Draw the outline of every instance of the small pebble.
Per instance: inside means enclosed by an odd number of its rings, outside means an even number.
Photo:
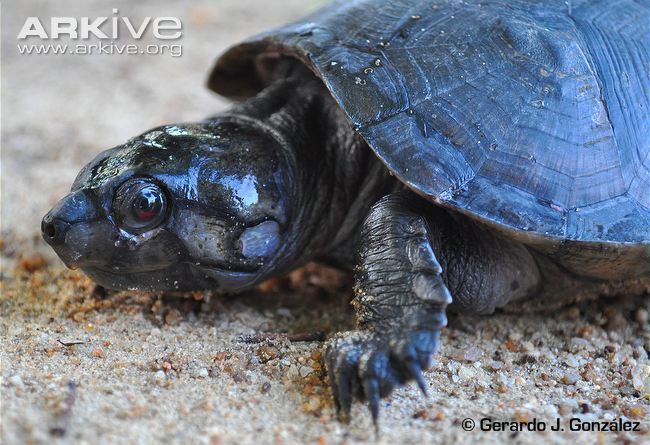
[[[522,411],[516,411],[514,414],[515,419],[519,422],[523,423],[527,423],[532,421],[533,419],[530,413]]]
[[[456,372],[459,368],[461,366],[460,363],[457,362],[452,360],[447,363],[447,369],[453,373],[457,373]]]
[[[209,374],[208,370],[205,368],[201,368],[195,372],[195,377],[202,378],[207,378]]]
[[[609,361],[612,365],[619,366],[623,364],[623,363],[627,361],[628,357],[625,351],[619,350],[619,351],[613,354],[609,357]]]
[[[474,346],[473,346],[463,351],[463,360],[465,360],[469,362],[474,362],[480,359],[482,355],[482,351],[478,348]]]
[[[42,269],[46,267],[48,263],[46,259],[42,256],[38,254],[28,254],[22,256],[19,261],[18,267],[28,272],[34,272],[38,270]]]
[[[575,372],[567,372],[563,377],[562,375],[561,381],[566,385],[573,385],[580,379],[580,375]]]
[[[103,352],[101,349],[97,348],[98,349],[94,349],[91,354],[93,358],[103,358],[104,356]]]
[[[535,351],[535,348],[531,341],[525,341],[521,343],[521,350],[524,352],[531,352]]]
[[[649,319],[649,315],[647,310],[643,308],[640,308],[635,311],[634,316],[635,321],[643,325],[647,324]]]
[[[624,329],[627,325],[627,321],[623,315],[620,309],[615,307],[610,307],[605,310],[603,314],[607,320],[606,325],[607,331],[619,331]]]
[[[458,361],[475,362],[480,359],[482,355],[482,351],[476,347],[473,346],[463,350],[458,350],[451,353],[451,358]]]
[[[576,368],[580,366],[580,363],[575,356],[576,355],[570,354],[566,356],[565,363],[569,366],[573,368]]]
[[[632,382],[634,389],[638,391],[643,396],[650,393],[650,365],[646,364],[639,364],[633,368],[631,372],[632,378]]]
[[[257,350],[256,354],[259,359],[261,363],[266,363],[277,358],[279,355],[279,351],[277,348],[269,346],[263,346]]]
[[[427,409],[423,409],[416,412],[413,416],[413,418],[425,420],[430,420],[437,421],[444,420],[445,417],[443,412],[441,411]]]
[[[154,377],[153,378],[155,383],[160,384],[164,383],[166,379],[166,376],[164,371],[162,370],[158,370],[154,375]]]
[[[458,370],[458,375],[461,380],[467,380],[474,379],[476,376],[476,370],[470,367],[466,366],[460,366]]]
[[[569,398],[564,400],[563,401],[563,402],[559,404],[558,409],[560,415],[565,416],[570,414],[574,412],[578,409],[578,403],[575,399]]]
[[[499,361],[491,361],[489,365],[490,368],[495,371],[501,370],[504,366],[504,363]]]
[[[510,378],[506,374],[502,372],[498,372],[494,379],[497,384],[506,388],[512,387],[514,383],[514,379]]]
[[[640,405],[635,405],[629,408],[629,415],[631,418],[642,419],[646,417],[646,411],[644,407]]]
[[[550,419],[554,419],[558,417],[559,417],[559,413],[557,409],[554,405],[545,405],[542,412],[543,412],[545,417]]]
[[[172,326],[175,326],[179,324],[180,318],[181,316],[180,311],[174,308],[170,310],[165,314],[164,318],[165,324]]]
[[[508,339],[504,344],[505,348],[512,352],[517,352],[521,351],[521,344],[517,341],[513,339]]]
[[[290,365],[286,373],[286,376],[291,379],[297,377],[299,374],[299,370],[297,366],[293,364],[291,365]]]
[[[537,363],[538,359],[538,357],[534,354],[524,354],[517,363],[522,364],[532,364]]]
[[[577,320],[580,316],[580,309],[575,306],[571,306],[565,313],[566,318],[570,320]]]
[[[8,380],[11,385],[17,387],[22,387],[24,384],[22,379],[20,375],[16,374],[12,376],[8,379]]]
[[[577,337],[573,337],[570,341],[569,346],[569,350],[574,353],[581,350],[588,350],[593,349],[591,343],[587,340],[583,338]]]

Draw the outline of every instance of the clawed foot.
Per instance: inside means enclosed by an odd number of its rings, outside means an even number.
[[[427,395],[426,384],[421,372],[430,367],[433,355],[439,347],[439,331],[420,331],[408,333],[381,334],[365,331],[351,331],[337,334],[326,343],[325,359],[328,371],[336,408],[339,419],[345,422],[349,421],[351,405],[355,398],[368,401],[373,421],[377,427],[380,398],[388,396],[394,388],[401,386],[411,380],[415,380],[423,394]]]

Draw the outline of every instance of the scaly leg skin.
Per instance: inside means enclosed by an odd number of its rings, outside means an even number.
[[[421,371],[430,367],[433,355],[438,349],[440,331],[446,324],[445,308],[451,301],[451,296],[441,277],[442,269],[435,256],[430,243],[426,219],[414,211],[416,199],[403,192],[388,195],[375,204],[363,224],[359,252],[359,261],[356,271],[355,298],[352,303],[356,310],[358,330],[335,334],[326,344],[325,358],[338,416],[343,421],[348,421],[352,402],[355,398],[368,400],[376,427],[380,398],[389,395],[392,389],[414,379],[426,396],[426,385]]]
[[[542,281],[537,262],[526,246],[460,214],[439,208],[406,191],[391,194],[381,199],[371,210],[362,227],[356,281],[354,305],[357,312],[358,330],[335,335],[326,345],[326,362],[337,410],[342,421],[348,420],[351,404],[355,398],[368,400],[376,426],[379,399],[410,380],[415,380],[424,393],[427,388],[420,372],[430,366],[433,355],[438,348],[440,330],[446,325],[445,307],[452,302],[449,288],[454,296],[454,306],[458,311],[487,314],[509,302],[528,298],[539,293]]]

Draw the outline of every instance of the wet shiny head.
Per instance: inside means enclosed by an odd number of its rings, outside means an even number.
[[[69,193],[42,220],[43,238],[69,267],[79,267],[99,284],[109,288],[151,290],[177,289],[182,290],[207,289],[236,290],[255,284],[267,272],[282,249],[283,236],[290,214],[287,206],[289,189],[286,161],[282,156],[284,152],[277,141],[255,126],[223,120],[197,124],[166,126],[154,129],[115,148],[102,152],[80,172]]]

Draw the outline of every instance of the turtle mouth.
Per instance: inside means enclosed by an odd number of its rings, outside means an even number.
[[[224,273],[243,274],[255,274],[263,267],[259,264],[249,264],[241,263],[233,264],[226,261],[213,261],[206,262],[198,261],[190,264],[194,265],[200,268],[223,271]]]
[[[108,268],[102,266],[88,265],[79,266],[85,274],[98,284],[106,288],[120,290],[159,291],[173,290],[180,291],[211,290],[229,292],[234,292],[250,288],[258,282],[259,275],[251,271],[241,271],[215,268],[215,266],[199,265],[195,263],[184,262],[166,266],[153,267],[140,270]]]
[[[212,261],[208,263],[200,262],[188,263],[188,267],[208,278],[213,282],[211,290],[236,291],[243,290],[252,287],[260,281],[262,267],[258,265],[247,265],[239,263],[235,266],[225,261]]]
[[[177,290],[197,290],[187,286],[188,280],[188,271],[187,267],[163,268],[154,271],[120,272],[99,267],[89,266],[83,266],[82,271],[96,283],[108,289],[121,290],[154,291]]]
[[[59,253],[60,257],[66,266],[71,269],[77,269],[99,271],[106,274],[123,275],[127,275],[153,273],[172,269],[176,266],[183,263],[177,262],[158,262],[149,264],[139,261],[135,261],[124,258],[119,258],[119,256],[113,256],[108,260],[101,258],[97,258],[98,254],[91,257],[87,251],[85,256],[80,253],[63,255]]]

